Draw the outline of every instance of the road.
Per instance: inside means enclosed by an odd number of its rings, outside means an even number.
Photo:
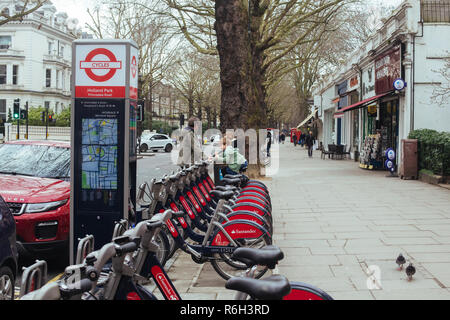
[[[179,168],[179,167],[172,162],[171,154],[162,152],[141,154],[138,159],[138,173],[137,182],[138,186],[144,182],[150,182],[153,178],[157,179],[161,178],[166,174],[170,174]],[[47,280],[51,280],[53,279],[63,272],[68,263],[67,261],[61,261],[60,257],[53,259],[50,257],[39,257],[39,259],[43,259],[47,261],[48,265],[48,273]],[[22,267],[26,267],[31,265],[36,261],[33,259],[21,259],[19,262],[19,276],[16,280],[16,293],[20,287],[22,271]]]

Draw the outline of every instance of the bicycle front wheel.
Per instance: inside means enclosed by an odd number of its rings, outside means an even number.
[[[215,253],[211,262],[214,269],[223,279],[227,280],[236,276],[244,276],[248,268],[246,265],[232,258],[232,253]],[[255,229],[264,230],[254,238],[235,238],[233,239],[237,245],[235,248],[241,247],[258,248],[258,249],[272,244],[272,240],[268,233],[262,228],[253,226]],[[268,267],[258,266],[254,276],[256,278],[260,278],[267,272]],[[219,231],[214,238],[223,237]],[[227,246],[233,246],[231,242]],[[249,221],[244,224],[251,224]]]

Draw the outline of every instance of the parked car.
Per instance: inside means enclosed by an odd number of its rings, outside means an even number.
[[[0,300],[14,300],[15,282],[17,274],[17,259],[18,261],[16,242],[16,228],[14,219],[8,207],[0,195]]]
[[[14,217],[16,224],[17,247],[20,254],[31,256],[40,256],[45,253],[54,253],[60,250],[67,250],[69,241],[70,219],[70,144],[66,142],[36,141],[14,141],[0,145],[0,194],[4,199]]]
[[[152,133],[150,134],[146,134],[141,136],[140,151],[142,152],[146,152],[149,150],[153,151],[164,150],[164,151],[169,153],[173,150],[174,142],[169,136],[162,134],[156,133]]]

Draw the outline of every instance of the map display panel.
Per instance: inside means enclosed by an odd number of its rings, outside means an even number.
[[[118,119],[97,119],[82,119],[82,162],[81,166],[82,172],[82,189],[90,189],[117,190],[118,184],[118,140]]]

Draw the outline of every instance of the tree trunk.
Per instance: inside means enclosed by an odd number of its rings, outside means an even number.
[[[215,27],[217,38],[217,45],[220,61],[220,78],[222,90],[221,97],[220,123],[220,128],[223,133],[227,129],[248,128],[248,118],[249,104],[251,104],[252,94],[250,76],[251,55],[250,52],[250,42],[248,30],[248,16],[247,11],[242,0],[217,0],[215,3],[215,12],[216,18]]]
[[[188,101],[188,118],[189,118],[193,117],[194,113],[194,102],[193,98],[189,98]]]
[[[153,113],[153,88],[151,85],[149,90],[148,97],[148,101],[147,112],[149,121],[148,122],[148,128],[151,132],[152,131]]]

